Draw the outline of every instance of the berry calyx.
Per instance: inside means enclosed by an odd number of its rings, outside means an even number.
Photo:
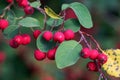
[[[37,50],[34,51],[34,55],[35,59],[39,61],[45,59],[46,58],[46,54],[43,52],[37,49]]]
[[[65,39],[64,34],[63,33],[58,31],[58,32],[55,33],[53,38],[55,42],[59,42],[60,43],[64,41]]]
[[[90,58],[88,57],[92,54],[91,53],[89,48],[83,48],[80,54],[82,56],[80,57],[86,58]]]
[[[88,70],[91,71],[97,71],[98,69],[97,68],[97,64],[96,66],[95,62],[88,62],[87,65]]]
[[[6,2],[11,3],[14,1],[12,0],[6,0]]]
[[[22,34],[22,38],[23,38],[22,44],[25,45],[29,44],[31,41],[31,37],[27,34]]]
[[[14,37],[14,41],[19,44],[19,45],[23,43],[23,37],[21,35],[17,35]]]
[[[58,48],[54,48],[50,50],[47,52],[47,58],[51,60],[55,60],[55,56],[56,50]]]
[[[97,59],[97,57],[99,54],[97,50],[95,49],[94,49],[90,51],[90,55],[89,58],[93,60]]]
[[[103,52],[102,54],[99,54],[97,58],[99,63],[103,64],[107,62],[107,54],[106,56]]]
[[[0,29],[4,30],[5,29],[7,28],[9,24],[8,20],[4,19],[0,19]]]
[[[12,39],[9,41],[9,45],[13,48],[15,48],[19,47],[19,44],[14,41],[14,39]]]
[[[5,60],[6,56],[4,52],[0,52],[0,63],[3,63]]]
[[[70,29],[69,29],[64,32],[65,40],[69,40],[73,39],[75,35],[74,36],[74,32]]]
[[[34,8],[30,6],[26,6],[24,9],[24,11],[26,15],[30,15],[34,13]]]
[[[35,30],[33,33],[34,38],[37,39],[38,35],[39,36],[41,32],[40,30]]]
[[[51,31],[45,31],[43,34],[43,38],[48,41],[50,41],[52,39],[53,35]]]

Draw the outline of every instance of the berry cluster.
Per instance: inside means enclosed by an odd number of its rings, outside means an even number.
[[[9,41],[9,45],[13,48],[16,48],[20,45],[26,45],[30,43],[31,41],[31,37],[27,34],[23,34],[21,35],[17,35],[12,39]]]
[[[74,33],[71,29],[67,29],[69,30],[65,30],[64,32],[58,31],[53,34],[52,32],[47,30],[48,31],[44,31],[44,33],[42,35],[43,39],[49,42],[49,41],[53,39],[55,42],[61,43],[65,40],[69,40],[73,39],[75,34]],[[48,59],[53,60],[55,59],[55,55],[57,48],[58,47],[54,47],[54,48],[49,50],[47,53],[43,52],[40,50],[35,50],[34,55],[37,61],[38,60],[42,60],[47,56]],[[38,37],[41,32],[39,30],[35,30],[33,33],[35,39]]]
[[[81,56],[81,57],[85,58],[89,58],[90,59],[94,61],[92,61],[87,63],[87,68],[91,71],[98,71],[98,67],[102,67],[100,66],[107,62],[107,57],[104,53],[100,53],[95,49],[92,50],[88,48],[83,48],[80,54]]]

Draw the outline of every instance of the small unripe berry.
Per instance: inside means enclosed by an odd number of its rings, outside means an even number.
[[[24,9],[27,5],[28,7],[29,2],[28,4],[28,0],[17,0],[18,4],[20,7],[24,7]]]
[[[88,70],[93,71],[97,71],[97,64],[96,66],[95,62],[88,62],[87,65]]]
[[[26,15],[30,15],[34,13],[34,8],[30,6],[26,6],[24,9],[24,11]]]
[[[23,37],[21,35],[17,35],[14,37],[14,41],[19,44],[19,45],[23,43]]]
[[[5,60],[6,56],[4,52],[0,52],[0,63],[4,62]]]
[[[6,0],[6,2],[11,3],[14,1],[12,0]]]
[[[97,58],[99,63],[103,64],[107,62],[107,55],[106,55],[102,53],[103,54],[99,54]]]
[[[65,39],[64,34],[63,33],[58,31],[58,32],[55,33],[53,38],[55,42],[59,42],[60,43],[64,41]]]
[[[70,29],[69,29],[64,32],[65,40],[69,40],[73,39],[75,35],[74,36],[74,32]]]
[[[55,55],[56,51],[57,48],[54,48],[50,50],[47,52],[47,58],[51,60],[54,60],[55,59]]]
[[[97,57],[99,54],[97,50],[95,49],[94,49],[90,51],[90,55],[89,58],[93,60],[97,59]]]
[[[40,30],[35,30],[33,33],[34,38],[37,39],[38,35],[39,36],[41,32]]]
[[[22,44],[25,45],[29,44],[31,41],[31,37],[27,34],[22,34],[23,39]]]
[[[13,48],[15,48],[19,47],[19,44],[14,41],[14,39],[12,39],[9,41],[9,45]]]
[[[39,61],[45,59],[46,57],[46,53],[43,52],[39,50],[35,50],[34,53],[34,55],[35,59]]]
[[[43,34],[43,38],[48,41],[50,41],[52,39],[53,35],[51,31],[45,31]]]
[[[8,20],[4,19],[0,19],[0,29],[4,30],[5,29],[7,28],[9,24]]]
[[[80,54],[82,56],[80,57],[86,58],[90,58],[88,57],[92,54],[91,53],[89,48],[83,48]]]

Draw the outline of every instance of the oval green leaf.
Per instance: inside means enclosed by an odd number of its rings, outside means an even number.
[[[61,69],[72,65],[76,63],[80,57],[79,55],[82,48],[82,47],[77,41],[71,40],[69,41],[65,41],[60,44],[56,52],[55,60],[57,65],[57,67]]]
[[[40,27],[40,22],[35,18],[29,17],[25,17],[27,18],[23,18],[23,19],[19,21],[19,25],[20,25],[24,27]]]
[[[41,4],[39,0],[38,0],[36,1],[35,1],[29,4],[32,6],[32,7],[37,8],[41,6]]]

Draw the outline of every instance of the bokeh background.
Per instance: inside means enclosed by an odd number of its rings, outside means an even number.
[[[33,37],[32,33],[29,29],[26,28],[22,29],[23,34],[24,33],[27,33],[31,35],[32,39],[32,41],[29,45],[25,46],[20,46],[19,48],[15,49],[11,48],[8,44],[8,39],[6,39],[3,35],[1,29],[0,32],[0,52],[2,52],[6,55],[1,55],[0,54],[0,58],[2,56],[6,57],[4,61],[0,61],[0,80],[97,80],[99,73],[95,72],[91,72],[87,71],[86,64],[88,60],[81,59],[74,65],[67,68],[61,70],[56,67],[55,61],[53,61],[46,59],[42,61],[36,61],[34,58],[33,53],[36,48],[35,41],[35,40]],[[120,0],[40,0],[44,2],[42,3],[49,6],[57,13],[59,13],[61,9],[61,5],[64,3],[68,3],[75,2],[75,1],[83,3],[89,10],[92,16],[93,24],[94,24],[93,28],[89,29],[87,29],[81,28],[82,31],[85,31],[93,36],[98,42],[103,49],[105,49],[114,48],[112,49],[120,48]],[[0,0],[0,15],[2,11],[2,9],[9,4],[5,2],[5,0]],[[39,18],[43,17],[39,15],[41,14],[40,13],[36,11],[32,16],[36,17],[40,16]],[[17,13],[17,11],[16,10],[17,15],[21,15],[23,14],[22,11]],[[109,77],[113,80],[120,80],[120,79],[116,79],[112,77],[111,77],[106,74]],[[35,0],[31,0],[29,1],[33,1]]]

